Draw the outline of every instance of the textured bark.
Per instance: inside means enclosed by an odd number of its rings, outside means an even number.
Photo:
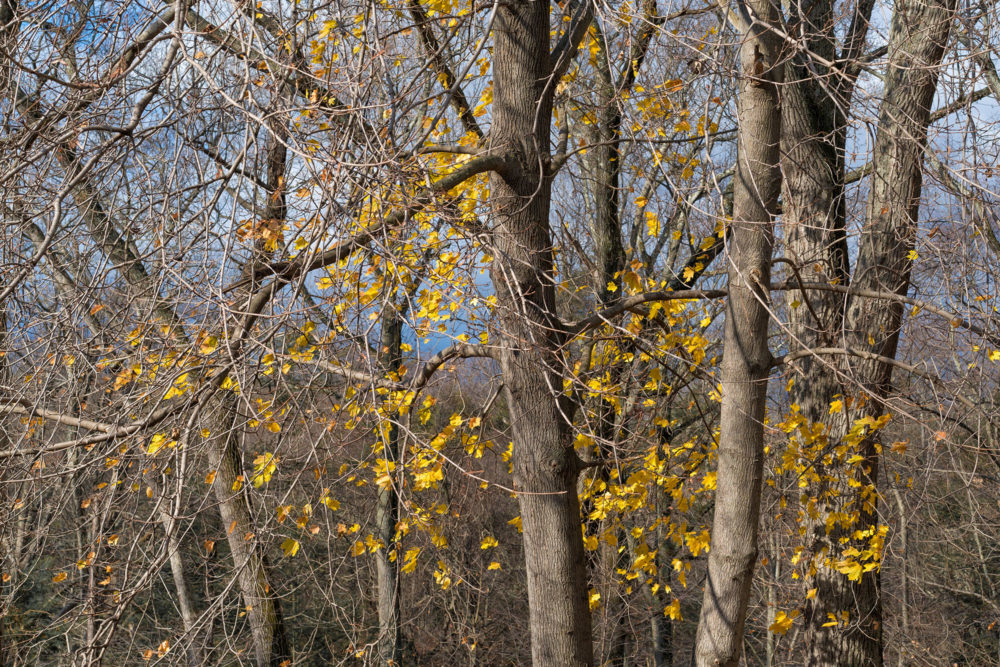
[[[231,396],[222,396],[220,409],[224,411],[221,416],[228,424],[217,437],[212,438],[210,453],[211,464],[215,472],[213,487],[218,502],[223,527],[226,531],[237,582],[245,607],[253,641],[254,656],[259,667],[276,666],[291,657],[281,615],[280,605],[268,580],[268,567],[253,528],[253,517],[244,485],[248,477],[243,470],[239,444],[243,421]]]
[[[535,665],[588,665],[593,662],[579,502],[576,487],[579,465],[559,399],[562,388],[560,348],[562,340],[556,316],[552,245],[549,228],[550,185],[548,174],[551,109],[548,2],[514,1],[498,4],[494,32],[494,116],[490,134],[491,149],[508,154],[505,167],[490,178],[496,260],[490,268],[497,295],[498,359],[501,367],[513,436],[513,471],[521,513],[526,566],[532,655]]]
[[[723,361],[721,369],[722,399],[718,459],[718,477],[707,578],[696,640],[695,657],[697,665],[735,665],[740,661],[746,609],[756,559],[763,460],[763,425],[767,380],[772,359],[767,345],[770,269],[773,240],[773,222],[781,180],[779,164],[780,115],[778,89],[782,73],[778,63],[778,43],[773,34],[751,29],[745,36],[739,53],[743,75],[739,83],[738,117],[739,125],[737,165],[734,187],[734,210],[729,251],[729,296],[726,307]],[[766,0],[750,3],[755,14],[768,22],[776,20],[776,9]]]
[[[279,665],[292,657],[283,622],[279,599],[274,595],[268,564],[255,534],[253,516],[244,484],[250,475],[244,475],[241,439],[243,420],[239,414],[236,395],[226,390],[220,390],[218,422],[212,433],[210,456],[215,475],[213,486],[234,564],[237,583],[245,605],[258,666]],[[261,224],[280,230],[286,218],[286,191],[284,182],[287,157],[286,130],[279,120],[269,124],[271,139],[267,151],[267,204],[264,209]],[[252,256],[244,267],[244,275],[253,276],[257,265],[270,259],[262,238],[254,244]],[[237,295],[236,304],[246,304],[257,287],[256,281],[250,279]],[[251,313],[240,324],[239,329],[245,331],[251,327],[254,316],[253,308],[247,307],[238,311]],[[229,346],[234,355],[241,351],[237,340]]]
[[[380,663],[384,665],[400,665],[402,651],[401,616],[399,581],[399,557],[396,535],[399,507],[398,487],[393,483],[379,489],[376,514],[376,530],[382,546],[376,554],[379,630],[378,650]],[[396,372],[402,362],[402,321],[398,312],[390,306],[382,315],[381,360],[384,372]],[[391,421],[385,426],[382,456],[389,462],[399,462],[399,426]]]
[[[837,108],[847,100],[838,99],[828,69],[807,56],[799,55],[785,63],[785,80],[782,90],[782,215],[786,257],[794,263],[793,273],[804,281],[845,285],[849,277],[844,211],[842,154],[844,134],[841,114]],[[786,293],[790,350],[835,347],[841,337],[845,298],[833,292],[802,292],[793,290]],[[790,391],[790,399],[801,407],[802,414],[813,423],[827,420],[829,403],[841,388],[830,359],[805,357],[797,362],[798,379]],[[834,61],[833,0],[816,0],[809,3],[792,5],[789,24],[792,34],[807,34],[809,50],[829,61]]]
[[[602,309],[616,298],[617,291],[612,291],[608,286],[618,284],[625,260],[620,217],[620,137],[621,115],[616,98],[615,81],[603,52],[597,59],[599,80],[596,93],[599,120],[595,127],[594,148],[592,160],[595,213],[592,229],[596,254],[595,294],[600,295],[599,304]],[[626,635],[624,624],[624,606],[615,582],[617,569],[624,564],[627,568],[628,550],[619,551],[617,544],[625,544],[625,535],[620,528],[615,532],[618,538],[616,545],[602,543],[596,552],[588,554],[589,578],[601,594],[601,606],[593,617],[595,652],[600,664],[618,667],[624,663]],[[617,417],[612,403],[599,394],[594,407],[598,421],[596,428],[599,463],[594,472],[595,477],[606,484],[610,481],[610,467],[614,461],[614,439]],[[583,514],[588,535],[615,529],[608,525],[613,519],[593,520],[588,518],[592,508],[585,503]],[[609,369],[611,386],[619,385],[625,365],[619,364]],[[606,370],[602,365],[592,369],[599,374]],[[596,34],[603,38],[603,33],[595,26]]]
[[[850,101],[836,96],[838,88],[829,84],[830,72],[822,65],[801,55],[785,65],[785,85],[782,90],[782,219],[785,236],[785,254],[793,263],[793,279],[847,285],[849,277],[845,230],[845,212],[843,183],[844,115],[837,107]],[[846,299],[836,292],[802,292],[795,290],[786,293],[789,350],[832,348],[840,344],[843,328]],[[796,379],[789,391],[789,399],[809,422],[830,424],[829,405],[844,389],[836,369],[837,359],[807,356],[795,362]],[[833,0],[817,0],[809,4],[792,6],[790,19],[793,34],[808,34],[810,50],[829,61],[834,61]],[[807,512],[805,542],[812,556],[822,558],[833,548],[826,527],[827,513],[835,509],[826,504],[832,493],[826,480],[832,471],[821,458],[813,463],[821,483],[809,491],[816,497],[819,510],[814,521]],[[814,598],[805,600],[804,622],[808,632],[828,621],[824,607]],[[833,441],[843,436],[843,423],[827,433]],[[807,577],[804,583],[806,590],[820,586],[815,577]]]
[[[852,287],[861,290],[883,290],[905,295],[909,288],[912,263],[908,256],[915,244],[922,178],[921,166],[935,88],[954,13],[955,0],[905,0],[897,4],[890,29],[888,70],[885,81],[885,96],[880,108],[870,192]],[[877,569],[862,575],[860,582],[852,582],[828,567],[822,567],[816,577],[817,596],[807,616],[806,637],[810,665],[880,665],[882,661],[882,607]],[[903,315],[903,304],[854,297],[848,303],[845,328],[845,346],[895,359]],[[856,408],[847,412],[847,424],[866,415],[878,416],[887,410],[882,401],[891,392],[892,366],[881,362],[845,357],[844,370],[855,385]],[[864,458],[854,481],[877,487],[879,459],[877,438],[869,438],[861,443],[859,454]],[[877,504],[845,492],[838,500],[860,513],[850,532],[877,529]],[[849,614],[848,624],[823,628],[828,613],[845,612]],[[852,540],[838,548],[852,546]]]

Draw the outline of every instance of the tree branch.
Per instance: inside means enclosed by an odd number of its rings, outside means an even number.
[[[407,7],[413,19],[418,35],[433,68],[449,95],[449,99],[467,132],[472,132],[482,141],[484,134],[472,112],[468,99],[445,57],[444,49],[438,42],[431,28],[430,21],[419,0],[409,0]]]
[[[413,214],[424,208],[433,201],[434,195],[446,192],[472,177],[484,172],[501,170],[507,162],[504,155],[486,154],[465,163],[453,172],[436,181],[415,198],[414,203],[387,216],[382,222],[362,231],[324,251],[283,262],[264,264],[256,268],[252,277],[244,279],[225,288],[226,292],[234,290],[252,279],[257,280],[268,275],[276,275],[275,281],[286,283],[300,275],[324,267],[342,260],[383,233],[403,223]],[[273,282],[260,290],[251,301],[251,310],[259,299],[266,299],[265,294],[277,287]]]

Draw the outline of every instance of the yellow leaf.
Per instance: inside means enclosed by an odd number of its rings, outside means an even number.
[[[498,546],[498,542],[495,537],[489,536],[482,540],[481,549],[484,550]]]
[[[59,583],[67,579],[68,575],[66,572],[59,572],[51,578],[54,583]]]
[[[494,561],[489,564],[487,569],[490,570],[498,570],[502,569],[500,563],[495,561]]]
[[[845,559],[836,562],[835,567],[840,573],[844,574],[852,581],[859,581],[864,570],[862,565],[856,561],[851,559]]]
[[[791,627],[794,620],[799,614],[798,610],[794,610],[789,614],[783,611],[779,611],[775,616],[775,620],[768,628],[769,631],[775,634],[784,635]]]
[[[281,545],[282,550],[286,556],[293,557],[298,553],[301,545],[297,540],[290,538],[286,538]]]
[[[218,343],[218,336],[207,336],[201,344],[200,348],[200,353],[204,355],[210,355],[217,349]]]
[[[254,459],[254,470],[253,485],[257,488],[270,481],[276,469],[276,464],[281,460],[270,452],[265,452]]]
[[[407,550],[404,555],[404,561],[401,570],[405,573],[412,573],[417,565],[417,558],[421,550],[418,546]]]
[[[150,443],[147,448],[147,454],[151,456],[155,456],[155,454],[167,444],[166,435],[162,433],[159,433],[154,435]]]

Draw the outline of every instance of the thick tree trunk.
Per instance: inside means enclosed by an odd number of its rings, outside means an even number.
[[[532,653],[534,665],[588,665],[593,662],[590,617],[586,594],[586,575],[576,483],[579,467],[566,418],[558,400],[562,390],[561,336],[556,316],[552,245],[549,230],[550,185],[548,172],[551,113],[549,38],[549,3],[516,0],[498,5],[494,30],[494,117],[490,135],[491,149],[509,155],[504,168],[490,177],[496,258],[491,269],[497,296],[498,356],[504,382],[514,442],[513,453],[514,481],[519,492],[526,566]]]
[[[754,28],[746,33],[739,54],[743,74],[739,83],[738,119],[739,123],[737,167],[734,188],[734,211],[730,243],[729,294],[726,310],[724,349],[721,371],[722,396],[717,485],[708,573],[696,640],[697,665],[736,665],[741,658],[745,615],[758,549],[759,510],[763,463],[763,426],[767,381],[772,360],[768,347],[769,289],[774,217],[781,181],[779,159],[780,114],[778,92],[782,72],[778,63],[778,43],[774,35]],[[775,20],[776,7],[766,0],[750,2],[756,15],[771,23]]]
[[[847,284],[849,280],[849,260],[847,256],[843,181],[844,115],[837,110],[850,101],[836,98],[838,86],[830,84],[829,70],[803,54],[785,64],[785,84],[782,90],[782,219],[785,236],[785,254],[793,263],[790,278],[795,281]],[[834,292],[792,290],[786,293],[789,350],[828,348],[840,345],[845,311],[845,298]],[[799,406],[801,415],[811,423],[826,423],[828,436],[833,442],[843,435],[843,423],[830,428],[829,406],[844,389],[837,369],[838,359],[806,356],[796,362],[794,383],[789,390],[789,401]],[[809,4],[792,6],[790,20],[793,34],[808,34],[810,51],[830,61],[834,61],[833,0],[817,0]],[[805,544],[812,558],[823,559],[833,549],[825,520],[831,510],[830,468],[818,455],[813,462],[819,482],[808,490],[819,508],[814,519],[805,511]],[[804,621],[807,628],[820,627],[829,620],[818,598],[806,599]],[[818,587],[815,577],[805,577],[805,590]]]
[[[853,287],[862,290],[883,290],[905,295],[909,288],[912,262],[908,256],[915,243],[922,177],[921,166],[935,88],[954,13],[955,0],[907,0],[897,3],[890,31],[888,68],[874,151],[874,165],[865,224],[861,237]],[[806,638],[810,665],[880,665],[882,661],[882,610],[878,569],[866,572],[854,583],[831,567],[837,554],[831,554],[815,577],[816,597],[807,614]],[[856,297],[848,303],[845,328],[846,347],[895,358],[903,314],[903,304]],[[837,509],[857,512],[857,520],[845,531],[846,537],[878,530],[877,503],[860,495],[858,489],[877,488],[879,460],[877,436],[863,440],[857,453],[864,458],[850,483],[834,501]],[[846,428],[857,418],[885,413],[883,401],[891,390],[892,365],[847,357],[842,367],[855,388],[854,410],[846,411]],[[868,537],[857,542],[852,538],[837,548],[868,547]],[[832,614],[841,619],[846,612],[846,622],[822,628]]]
[[[378,650],[380,663],[384,665],[400,665],[402,652],[401,615],[399,580],[399,557],[396,535],[399,506],[399,489],[394,479],[392,483],[379,489],[376,514],[376,530],[382,546],[376,554],[379,630]],[[400,314],[390,305],[382,315],[381,358],[383,372],[396,372],[402,362],[402,323]],[[383,428],[381,457],[390,462],[399,464],[399,427],[388,415],[387,422]]]
[[[836,98],[829,71],[806,55],[798,55],[785,63],[785,80],[782,90],[782,218],[786,257],[794,263],[791,279],[845,285],[849,278],[843,195],[843,170],[839,142],[844,135],[838,105],[847,102]],[[836,292],[804,292],[787,291],[789,350],[835,347],[840,339],[845,299]],[[797,378],[790,391],[790,398],[810,422],[825,422],[829,414],[829,403],[840,390],[834,359],[805,357],[796,362]],[[833,0],[816,0],[810,3],[791,6],[790,28],[794,34],[804,33],[810,36],[808,44],[810,51],[829,61],[835,60],[833,31]]]

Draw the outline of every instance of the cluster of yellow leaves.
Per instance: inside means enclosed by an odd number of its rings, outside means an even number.
[[[888,413],[877,417],[865,415],[853,420],[850,429],[842,438],[831,444],[828,425],[820,423],[811,423],[800,413],[799,406],[792,404],[790,413],[776,426],[788,435],[788,442],[780,454],[768,484],[776,487],[776,477],[785,474],[796,481],[801,491],[796,518],[800,535],[806,536],[808,524],[823,523],[827,535],[835,536],[836,553],[813,554],[803,563],[803,556],[807,553],[804,543],[796,546],[791,561],[793,565],[803,565],[806,576],[813,576],[821,566],[836,571],[857,582],[864,573],[877,570],[880,566],[888,526],[857,527],[863,516],[872,516],[878,500],[877,489],[867,480],[870,472],[868,459],[860,453],[865,443],[888,424],[891,417]],[[837,415],[851,409],[864,407],[861,400],[850,397],[839,396],[830,404],[829,414]],[[892,445],[892,450],[898,453],[905,452],[906,443],[898,442]],[[870,444],[875,451],[882,451],[876,440]],[[786,499],[782,498],[779,503],[782,510],[786,507]]]
[[[273,474],[277,471],[277,465],[280,459],[271,452],[264,452],[253,459],[254,470],[252,480],[253,485],[258,488],[269,482],[272,478]]]

